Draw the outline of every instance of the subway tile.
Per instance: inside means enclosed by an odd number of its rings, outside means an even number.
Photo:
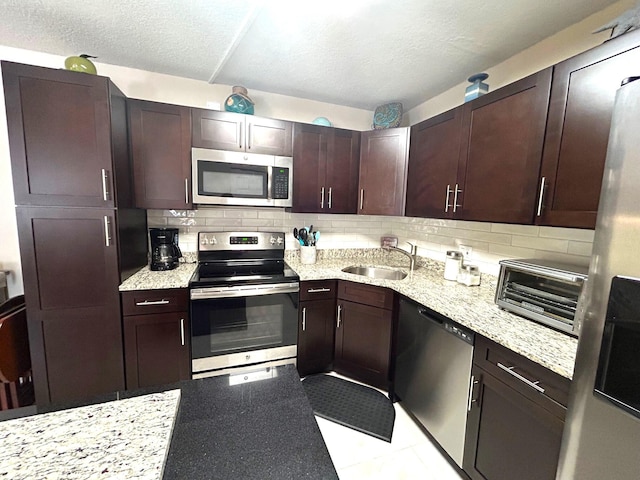
[[[206,218],[205,221],[205,225],[208,226],[213,226],[223,228],[229,221],[228,219],[218,218]]]
[[[283,210],[279,210],[257,210],[258,218],[267,218],[277,220],[287,221],[291,219],[291,214]]]
[[[492,225],[491,223],[485,222],[461,221],[457,221],[455,228],[466,230],[484,231],[489,232],[491,231]]]
[[[563,239],[586,242],[593,242],[594,236],[594,230],[569,228],[553,227],[540,227],[540,237]]]
[[[531,258],[535,257],[535,249],[521,247],[517,247],[506,245],[493,244],[489,246],[489,253],[495,254],[495,255],[513,258]]]
[[[578,265],[587,266],[589,265],[590,259],[592,257],[557,253],[559,252],[554,252],[538,250],[535,255],[535,258],[557,261],[559,262]]]
[[[215,207],[207,207],[205,208],[201,208],[195,211],[195,216],[199,218],[224,218],[224,209]]]
[[[273,227],[274,223],[272,219],[242,218],[241,223],[243,227],[251,228],[256,227]]]
[[[568,240],[555,239],[551,238],[529,237],[513,235],[511,242],[512,246],[530,248],[537,250],[552,251],[566,253],[568,249]]]
[[[224,210],[224,218],[258,218],[257,212],[255,210],[241,209],[234,209],[230,208]]]
[[[539,236],[540,227],[536,226],[528,225],[499,224],[498,224],[491,224],[491,231],[497,233],[511,234],[525,236]]]
[[[206,223],[201,219],[192,218],[184,217],[178,217],[174,218],[167,218],[167,226],[193,226],[202,224]]]
[[[569,254],[585,256],[590,257],[592,252],[593,243],[589,242],[583,242],[569,241],[568,252]]]
[[[442,229],[441,234],[445,236],[449,236],[461,241],[468,240],[466,241],[475,240],[490,243],[503,244],[507,245],[511,243],[511,235],[498,233],[457,229]]]

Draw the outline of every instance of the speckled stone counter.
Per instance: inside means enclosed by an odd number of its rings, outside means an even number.
[[[126,399],[21,418],[0,423],[0,477],[15,480],[26,479],[75,479],[96,478],[157,479],[161,478],[180,398],[180,389]]]
[[[270,377],[251,382],[233,382],[226,376],[190,380],[163,386],[107,394],[91,401],[101,403],[0,422],[0,478],[15,479],[66,478],[152,479],[201,480],[260,480],[267,479],[290,480],[338,480],[337,475],[297,372],[293,364],[272,368]],[[58,462],[60,469],[25,471],[24,464],[34,465],[64,453]],[[157,399],[175,399],[172,404],[167,401],[167,408],[158,412]],[[113,455],[100,457],[93,452]],[[25,415],[37,413],[27,409]],[[180,403],[176,414],[177,397]]]
[[[119,287],[119,291],[128,291],[158,289],[187,288],[189,284],[189,281],[197,266],[197,263],[180,263],[178,267],[172,270],[162,271],[151,271],[148,265],[146,266],[123,282]]]
[[[469,287],[443,279],[444,263],[422,258],[412,275],[402,280],[380,280],[342,272],[342,268],[352,265],[365,266],[386,266],[408,271],[408,258],[400,254],[379,249],[354,250],[318,251],[318,262],[313,265],[302,265],[294,252],[289,252],[286,260],[290,267],[299,274],[301,280],[340,279],[387,287],[455,321],[567,378],[572,379],[577,343],[576,339],[521,317],[499,309],[494,300],[497,278],[483,273],[481,286]]]

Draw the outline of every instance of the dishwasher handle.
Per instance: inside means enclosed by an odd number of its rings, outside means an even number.
[[[451,334],[471,345],[474,345],[475,333],[470,330],[457,324],[453,321],[434,313],[427,308],[418,305],[417,310],[418,314],[423,318],[442,328]]]
[[[440,325],[444,325],[445,321],[439,318],[438,318],[429,312],[426,308],[420,307],[417,308],[419,315],[431,321]]]

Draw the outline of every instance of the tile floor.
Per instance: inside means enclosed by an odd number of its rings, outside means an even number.
[[[463,477],[449,463],[400,405],[395,403],[396,416],[391,443],[373,437],[321,418],[315,417],[339,476],[340,480],[380,479],[389,480],[408,480],[412,479],[429,480],[459,480]]]

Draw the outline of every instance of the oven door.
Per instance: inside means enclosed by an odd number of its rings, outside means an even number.
[[[297,354],[297,345],[299,286],[298,282],[279,284],[221,287],[191,288],[191,336],[192,370],[194,375],[202,372],[289,358],[294,359]]]

